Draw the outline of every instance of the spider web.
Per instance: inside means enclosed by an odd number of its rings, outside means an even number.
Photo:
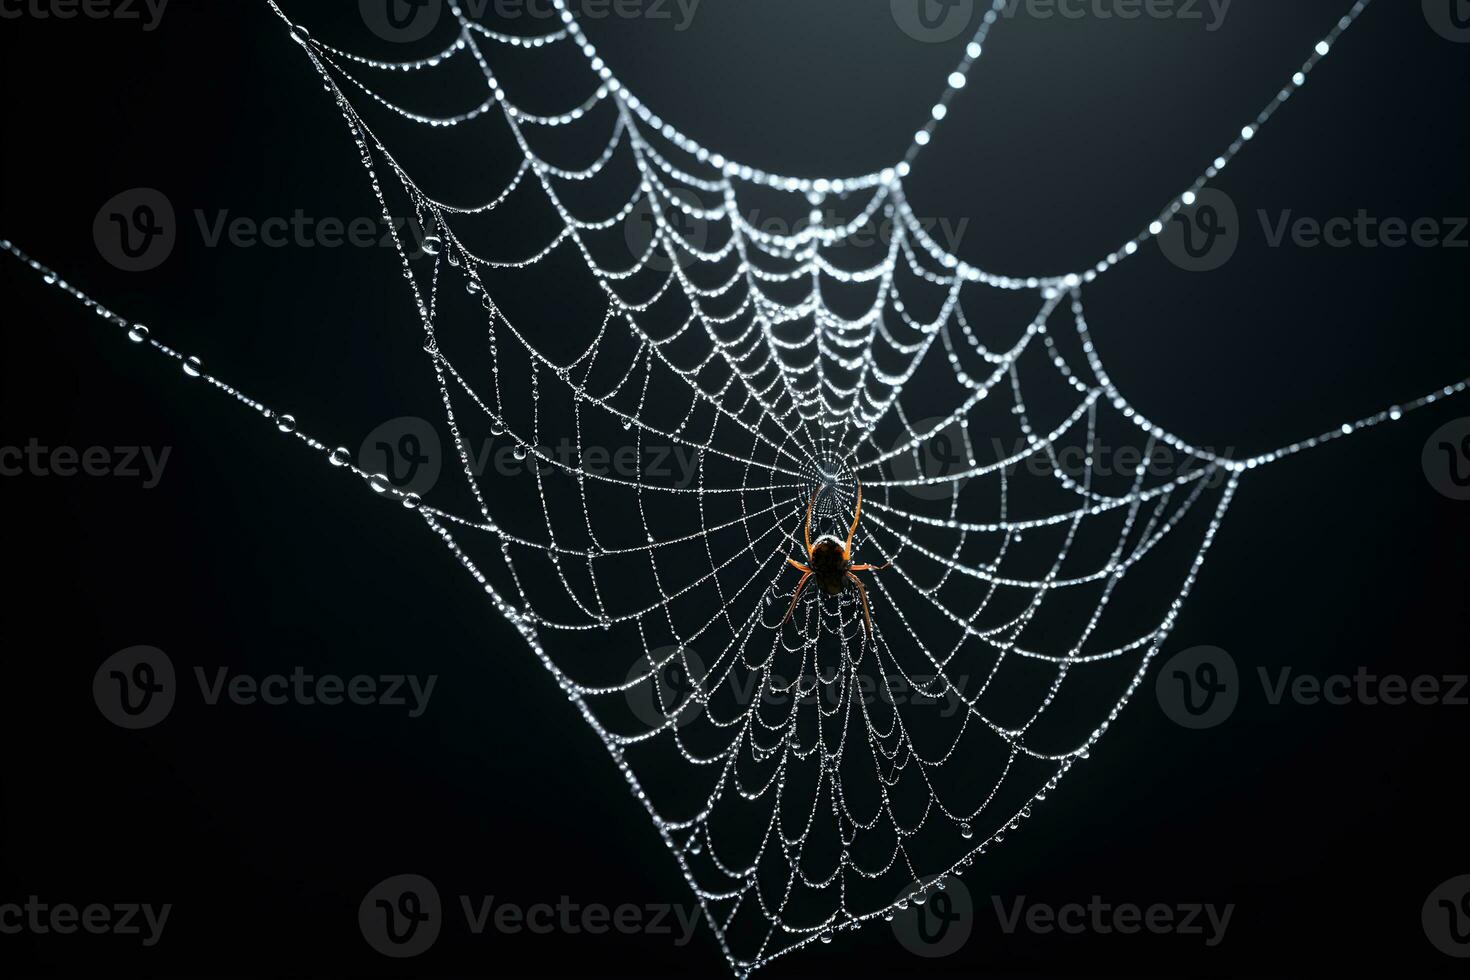
[[[602,742],[678,863],[734,973],[745,975],[790,951],[908,907],[1017,829],[1106,731],[1138,687],[1175,621],[1246,472],[1466,389],[1464,382],[1262,455],[1237,461],[1185,443],[1137,412],[1109,378],[1085,317],[1084,286],[1134,254],[1231,162],[1368,5],[1358,0],[1242,134],[1140,234],[1082,273],[1021,279],[976,268],[947,251],[908,207],[903,183],[980,58],[1005,0],[996,0],[899,164],[868,175],[810,179],[774,174],[727,159],[682,133],[619,82],[560,0],[561,27],[540,37],[507,33],[449,4],[455,34],[443,47],[402,63],[362,57],[315,38],[278,9],[342,113],[387,220],[402,202],[428,232],[418,244],[394,234],[463,482],[462,507],[399,490],[386,474],[358,469],[374,488],[414,507],[516,628]],[[873,634],[868,636],[856,594],[807,591],[787,615],[809,502],[813,534],[845,536],[863,488],[853,558],[889,568],[866,574]],[[209,374],[203,376],[325,453],[329,447]],[[515,473],[487,473],[474,446],[509,447]],[[439,163],[472,153],[485,185],[468,187]],[[580,78],[588,95],[570,107],[536,105]],[[201,375],[199,365],[130,325],[131,335]],[[331,462],[357,469],[341,448]]]
[[[908,207],[903,182],[980,58],[1004,0],[996,0],[900,164],[860,177],[808,179],[773,174],[726,158],[686,136],[621,84],[560,0],[561,27],[540,37],[506,33],[449,5],[457,31],[445,47],[404,63],[364,58],[291,28],[343,112],[386,216],[399,193],[427,231],[420,255],[399,244],[472,510],[420,506],[421,513],[525,637],[618,763],[698,898],[733,971],[743,976],[787,952],[917,902],[1019,826],[1116,719],[1170,631],[1245,471],[1401,412],[1401,407],[1257,458],[1234,461],[1184,443],[1138,413],[1110,381],[1085,320],[1082,291],[1185,209],[1295,90],[1367,4],[1356,2],[1287,85],[1197,181],[1138,236],[1082,274],[1020,279],[976,268],[947,251]],[[860,480],[865,493],[853,556],[889,569],[867,574],[874,630],[868,637],[854,593],[805,592],[784,622],[809,501],[813,533],[846,536]],[[592,466],[590,449],[629,446],[640,461],[650,446],[696,460],[688,473]],[[520,474],[485,476],[471,448],[486,438],[512,446]],[[445,177],[435,162],[468,153],[485,163],[484,187]],[[586,97],[570,106],[537,104],[580,77]],[[498,515],[530,510],[541,524],[528,529]],[[537,302],[516,310],[494,298],[531,294]],[[1108,446],[1140,446],[1125,463]]]

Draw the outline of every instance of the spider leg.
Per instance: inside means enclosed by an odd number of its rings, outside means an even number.
[[[868,640],[872,642],[872,624],[868,601],[865,587],[861,580],[855,575],[849,571],[847,575],[857,587],[859,592],[864,616]]]
[[[859,522],[861,510],[862,495],[861,480],[857,479],[856,501],[854,517],[843,551],[844,560],[850,557],[853,539]]]
[[[817,491],[814,491],[810,500],[803,529],[804,535],[804,543],[808,556],[812,554],[812,546],[810,536],[811,523]]]
[[[811,573],[811,568],[789,557],[785,560],[795,568],[805,573]]]
[[[812,573],[809,571],[803,573],[793,593],[793,597],[786,613],[782,621],[782,626],[790,619],[793,613],[800,596]]]
[[[882,565],[860,564],[854,564],[850,566],[850,571],[878,571],[886,569],[890,563],[885,563]]]

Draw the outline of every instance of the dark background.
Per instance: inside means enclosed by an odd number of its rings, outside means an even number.
[[[0,901],[174,903],[162,943],[148,950],[123,937],[0,935],[0,962],[9,974],[130,974],[717,975],[724,967],[707,930],[681,950],[665,936],[469,936],[450,928],[424,958],[395,964],[366,947],[355,924],[360,896],[389,873],[424,873],[445,896],[490,894],[517,903],[687,901],[685,885],[589,732],[518,638],[435,541],[247,411],[197,386],[4,258],[3,444],[171,447],[163,482],[151,491],[126,478],[5,478],[5,662]],[[1466,707],[1270,706],[1251,683],[1232,720],[1207,732],[1183,731],[1141,695],[1056,800],[966,878],[980,908],[975,935],[959,954],[926,964],[876,927],[780,961],[769,974],[1296,975],[1352,968],[1447,976],[1458,966],[1425,941],[1418,914],[1431,888],[1470,869],[1462,806]],[[244,215],[376,216],[376,205],[317,77],[265,4],[173,2],[154,31],[118,19],[0,20],[5,88],[0,233],[264,402],[293,410],[314,434],[350,445],[425,392],[416,320],[389,250],[205,247],[189,217],[195,209]],[[1185,274],[1150,247],[1088,291],[1090,320],[1116,380],[1146,414],[1200,445],[1261,451],[1470,375],[1462,304],[1466,251],[1266,248],[1253,213],[1445,217],[1469,213],[1464,101],[1470,50],[1429,30],[1418,3],[1378,2],[1220,182],[1248,218],[1240,254],[1219,272]],[[1180,21],[1015,18],[998,26],[965,95],[908,182],[916,211],[971,219],[959,252],[983,266],[1021,274],[1079,269],[1133,235],[1266,102],[1348,3],[1237,0],[1219,31]],[[1301,673],[1465,674],[1470,602],[1466,507],[1433,491],[1419,464],[1428,434],[1468,409],[1455,401],[1249,477],[1165,653],[1206,642],[1230,650],[1245,675],[1290,664]],[[738,159],[802,174],[866,172],[898,157],[965,41],[921,45],[896,30],[886,3],[704,3],[686,32],[650,19],[587,25],[618,73],[669,119]],[[98,662],[140,642],[168,650],[178,668],[439,674],[431,711],[416,720],[395,709],[203,707],[186,698],[160,727],[125,733],[102,719],[88,693]],[[1235,903],[1227,941],[1213,950],[1191,937],[1001,934],[989,895],[1038,900]],[[182,215],[179,246],[158,270],[129,274],[107,265],[92,244],[92,219],[107,198],[137,185],[162,189]],[[355,5],[291,5],[321,39],[364,40]]]

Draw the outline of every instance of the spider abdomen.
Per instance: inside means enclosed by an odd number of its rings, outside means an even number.
[[[850,560],[844,556],[843,544],[835,538],[824,536],[813,544],[809,563],[814,581],[824,594],[831,596],[842,594],[846,586],[846,576],[851,564]]]

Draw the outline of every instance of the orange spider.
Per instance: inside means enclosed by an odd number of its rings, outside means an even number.
[[[809,558],[810,566],[789,558],[787,562],[802,573],[783,621],[783,625],[790,619],[806,584],[813,576],[823,593],[833,596],[843,593],[848,579],[857,586],[862,605],[868,641],[872,640],[872,624],[865,587],[854,571],[880,571],[889,565],[854,564],[850,557],[853,538],[860,519],[862,495],[860,479],[857,483],[855,514],[845,543],[834,535],[820,535],[814,545],[810,537],[811,522],[817,491],[812,494],[803,528],[805,545]]]

